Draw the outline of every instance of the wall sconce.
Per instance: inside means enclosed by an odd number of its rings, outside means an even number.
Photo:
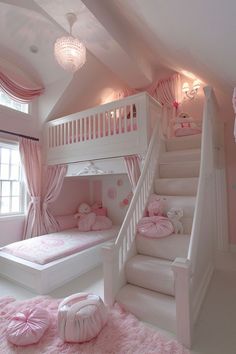
[[[191,89],[188,83],[189,82],[185,82],[182,87],[182,92],[184,92],[185,96],[185,98],[187,98],[191,100],[195,98],[201,85],[199,80],[195,80],[193,83],[193,85]]]

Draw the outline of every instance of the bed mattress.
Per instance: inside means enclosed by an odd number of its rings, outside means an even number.
[[[13,243],[2,248],[1,251],[8,254],[42,265],[64,257],[68,256],[109,240],[115,238],[118,234],[120,227],[112,225],[112,229],[100,231],[81,232],[76,228],[72,229],[40,236],[25,240]]]

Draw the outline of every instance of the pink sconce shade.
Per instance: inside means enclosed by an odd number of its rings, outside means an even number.
[[[196,91],[200,88],[201,85],[199,80],[195,80],[193,83],[193,90],[197,90]]]
[[[189,89],[189,84],[186,82],[185,82],[182,87],[182,91],[185,93],[189,92],[190,88]]]

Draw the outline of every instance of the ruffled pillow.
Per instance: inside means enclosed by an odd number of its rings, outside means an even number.
[[[46,330],[49,327],[50,319],[49,313],[45,309],[38,307],[39,308],[27,309],[22,311],[16,314],[11,320],[7,328],[6,333],[7,339],[12,343],[16,345],[23,346],[33,344],[38,342],[43,335]]]
[[[143,217],[139,222],[137,226],[137,231],[142,235],[151,238],[159,238],[163,237],[168,236],[174,232],[174,228],[172,223],[168,218],[161,216],[152,216],[150,217]]]

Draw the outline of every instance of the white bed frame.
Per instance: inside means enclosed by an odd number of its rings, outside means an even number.
[[[135,154],[145,154],[148,147],[152,131],[154,125],[158,114],[156,101],[146,93],[142,93],[102,105],[47,122],[44,129],[44,142],[45,162],[51,164],[71,163],[81,161],[86,161],[111,158]],[[115,124],[119,131],[110,128]],[[104,129],[105,124],[107,128],[106,133]],[[129,119],[125,118],[128,113]],[[135,123],[136,129],[133,128]]]
[[[44,265],[40,265],[0,251],[0,264],[1,276],[20,284],[29,289],[37,294],[47,294],[57,288],[86,272],[96,267],[102,263],[102,247],[113,242],[109,240],[72,255],[59,259]]]

